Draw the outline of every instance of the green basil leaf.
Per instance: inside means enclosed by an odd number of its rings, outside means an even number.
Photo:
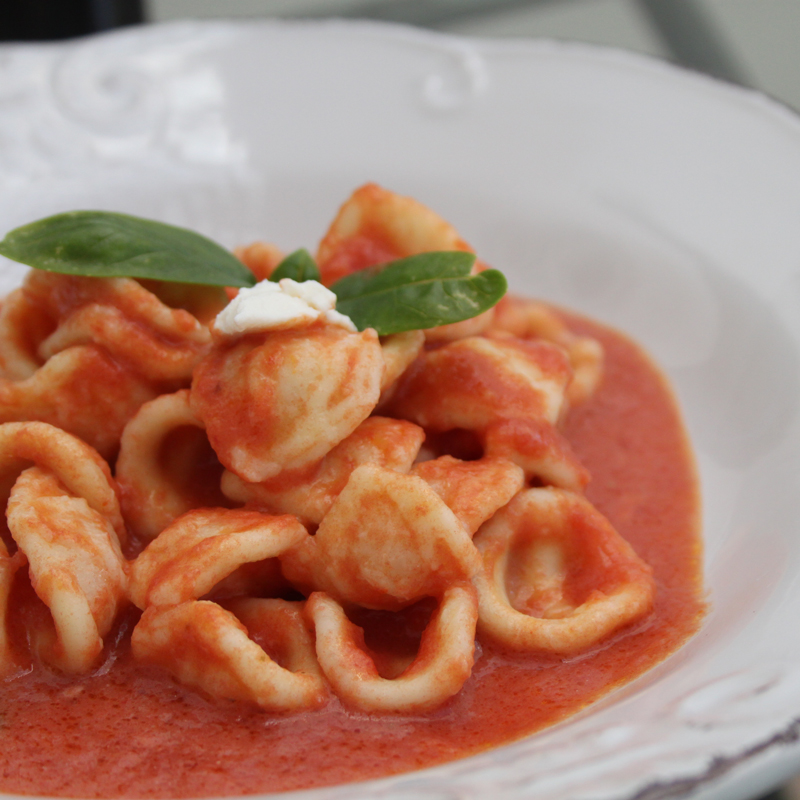
[[[330,287],[340,301],[363,295],[368,292],[376,292],[413,283],[439,279],[468,276],[476,259],[473,253],[462,251],[434,251],[419,254],[354,272],[338,281]]]
[[[496,270],[487,270],[478,274],[459,277],[431,278],[382,288],[372,292],[369,284],[364,294],[337,301],[336,310],[351,318],[358,329],[374,328],[380,336],[411,330],[431,328],[472,318],[494,306],[507,291],[507,282],[503,274]]]
[[[268,280],[277,282],[284,278],[289,278],[299,282],[310,280],[320,281],[320,272],[313,258],[306,249],[301,248],[293,252],[284,258],[271,274]]]
[[[117,213],[98,211],[74,211],[49,217],[18,228],[10,232],[0,244],[0,255],[33,267],[59,273],[99,277],[130,277],[196,284],[239,287],[255,285],[255,277],[234,255],[209,239],[189,230],[155,221]]]

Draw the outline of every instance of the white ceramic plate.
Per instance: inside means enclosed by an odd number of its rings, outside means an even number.
[[[761,96],[628,54],[553,43],[463,40],[378,24],[247,24],[157,26],[64,45],[0,48],[0,230],[65,209],[95,207],[132,212],[194,227],[231,246],[261,236],[285,247],[315,245],[340,201],[368,179],[423,201],[454,223],[484,259],[506,271],[514,289],[570,306],[627,331],[649,349],[674,380],[698,454],[705,506],[706,572],[712,610],[700,634],[659,668],[588,712],[541,735],[443,767],[365,784],[300,793],[298,797],[438,800],[496,798],[653,800],[690,794],[702,799],[749,797],[800,770],[800,419],[800,120]],[[14,285],[22,271],[8,262],[0,291]]]

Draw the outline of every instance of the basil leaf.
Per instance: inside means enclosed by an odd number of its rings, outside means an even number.
[[[196,284],[239,287],[255,285],[255,277],[234,255],[209,239],[189,230],[155,221],[117,213],[98,211],[74,211],[49,217],[18,228],[10,232],[0,244],[0,255],[33,267],[59,273],[99,277],[128,277]]]
[[[374,328],[380,336],[411,330],[431,328],[472,318],[494,306],[507,291],[507,282],[502,273],[496,270],[487,270],[478,274],[459,277],[427,278],[423,280],[394,285],[373,291],[368,283],[364,294],[337,301],[336,310],[351,318],[358,329]]]
[[[289,278],[299,282],[310,280],[320,281],[320,272],[313,258],[306,249],[301,248],[285,257],[270,275],[269,280],[277,282],[284,278]]]
[[[464,251],[433,251],[419,254],[354,272],[333,284],[330,288],[336,294],[339,301],[350,299],[367,293],[427,280],[468,276],[476,259],[475,254]]]

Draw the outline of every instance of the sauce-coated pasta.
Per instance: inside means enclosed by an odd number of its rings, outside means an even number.
[[[297,788],[374,777],[474,753],[554,723],[668,656],[696,629],[702,616],[696,483],[690,454],[670,392],[648,360],[622,336],[534,301],[513,297],[460,322],[381,336],[371,327],[357,332],[334,315],[307,314],[254,328],[214,325],[228,298],[219,290],[127,278],[91,278],[34,271],[0,308],[0,478],[7,524],[0,542],[0,665],[7,716],[0,734],[0,769],[11,759],[26,766],[0,781],[1,790],[114,798],[134,791],[144,797],[196,796]],[[324,285],[392,260],[440,249],[473,252],[452,226],[422,204],[371,184],[356,191],[340,210],[315,256]],[[102,739],[113,765],[90,776],[57,766],[70,747],[99,748]],[[235,251],[259,280],[267,280],[284,258],[277,246],[257,242]],[[83,745],[64,723],[70,714],[82,723]],[[475,259],[469,281],[484,280],[489,266]],[[36,747],[44,739],[53,758]]]

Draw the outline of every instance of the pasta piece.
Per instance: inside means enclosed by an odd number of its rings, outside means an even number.
[[[212,446],[224,466],[244,480],[257,483],[273,478],[281,473],[313,468],[332,448],[352,433],[370,414],[378,402],[384,364],[378,337],[372,329],[353,334],[335,325],[315,325],[308,328],[255,335],[236,340],[232,345],[220,344],[196,367],[191,397],[192,410],[205,425]]]
[[[471,252],[471,248],[460,237],[455,229],[434,212],[414,199],[396,194],[375,184],[366,184],[355,191],[342,206],[318,248],[317,259],[324,284],[329,285],[348,274],[370,266],[425,252],[439,250],[459,250]]]
[[[234,253],[251,271],[259,282],[268,278],[284,258],[282,251],[273,244],[259,241],[243,247],[235,248]]]
[[[181,682],[219,697],[250,701],[269,711],[283,711],[317,707],[326,701],[329,693],[315,660],[313,642],[300,611],[301,604],[272,600],[237,598],[226,601],[227,610],[215,602],[198,599],[226,584],[223,594],[238,584],[233,576],[240,575],[239,588],[251,589],[250,579],[269,575],[263,567],[307,533],[293,516],[272,517],[252,511],[217,509],[201,509],[185,514],[162,532],[132,564],[130,594],[134,602],[145,611],[131,636],[134,657],[171,671]]]
[[[507,459],[524,468],[525,477],[575,490],[583,489],[590,477],[555,428],[567,410],[566,393],[572,373],[563,351],[551,343],[539,340],[527,341],[501,336],[489,338],[476,337],[464,339],[427,352],[405,374],[386,410],[391,415],[410,419],[431,432],[468,431],[476,436],[485,456]]]
[[[57,326],[51,335],[39,345],[39,355],[45,359],[72,346],[91,343],[101,346],[117,359],[134,369],[139,375],[155,381],[188,380],[195,364],[210,347],[210,334],[207,328],[184,309],[170,309],[154,294],[130,278],[99,279],[31,270],[22,286],[26,297],[57,321]]]
[[[524,487],[524,475],[522,469],[506,459],[498,458],[486,458],[475,461],[461,461],[449,455],[415,465],[411,474],[420,477],[430,485],[451,509],[469,534],[473,535],[483,523],[492,517],[496,511],[504,506]]]
[[[386,367],[381,385],[381,393],[379,405],[385,404],[392,395],[398,379],[421,353],[424,345],[425,337],[423,331],[415,330],[391,335],[381,338],[382,353]]]
[[[31,420],[45,421],[77,435],[108,458],[114,457],[123,427],[143,402],[154,398],[157,392],[189,381],[195,364],[210,347],[210,330],[186,310],[169,308],[159,297],[136,281],[125,278],[104,279],[65,275],[32,270],[19,291],[12,294],[0,314],[0,344],[5,354],[0,367],[5,377],[0,383],[0,422]],[[158,292],[185,302],[201,314],[219,306],[218,289],[177,289],[161,281]]]
[[[38,353],[38,348],[41,343],[52,331],[55,323],[47,313],[29,300],[21,288],[9,294],[3,301],[0,311],[0,378],[17,381],[31,377],[42,364],[42,360]]]
[[[340,278],[364,268],[425,252],[451,250],[473,252],[471,247],[461,238],[453,227],[433,211],[412,198],[398,195],[375,184],[366,184],[355,191],[340,209],[319,247],[317,257],[323,283],[330,285]],[[436,341],[450,341],[480,333],[492,323],[494,313],[492,309],[476,317],[425,331],[427,338]],[[484,266],[476,262],[473,272],[483,270]]]
[[[450,585],[468,582],[480,567],[480,558],[469,536],[453,513],[424,480],[367,463],[356,468],[320,525],[315,536],[308,536],[280,556],[284,574],[288,580],[307,594],[314,590],[324,591],[338,601],[374,609],[399,610],[424,597],[439,597]]]
[[[188,389],[173,394],[163,395],[143,405],[126,427],[122,435],[116,470],[124,516],[132,532],[146,541],[153,539],[178,516],[200,506],[223,505],[221,491],[210,482],[216,477],[217,484],[222,471],[221,465],[207,480],[201,467],[208,471],[209,454],[213,456],[206,438],[203,425],[191,409]],[[184,437],[178,442],[175,434],[197,431],[197,437]]]
[[[316,657],[313,632],[305,613],[306,602],[294,602],[271,598],[249,598],[243,597],[228,601],[225,605],[247,629],[249,635],[270,657],[273,663],[294,674],[301,685],[305,683],[305,691],[311,694],[306,705],[316,705],[328,699],[329,693]]]
[[[277,600],[245,600],[231,606],[244,620],[244,624],[231,612],[209,601],[189,601],[170,607],[149,606],[132,634],[132,649],[135,659],[166,668],[186,685],[202,690],[213,696],[254,703],[264,710],[278,712],[317,708],[328,700],[329,692],[315,659],[313,641],[303,621],[298,604]],[[254,639],[266,639],[283,656],[276,662]]]
[[[307,602],[307,611],[315,626],[317,656],[324,673],[337,695],[348,704],[366,712],[390,712],[413,713],[436,708],[459,691],[471,673],[474,657],[477,605],[474,587],[466,585],[450,587],[443,592],[438,609],[423,634],[418,654],[410,666],[399,677],[387,679],[380,676],[373,660],[364,648],[363,631],[348,620],[341,605],[323,592],[314,592]]]
[[[567,390],[567,395],[570,405],[576,405],[585,401],[594,394],[602,378],[604,358],[602,345],[593,338],[579,336],[571,332],[558,316],[544,304],[506,295],[496,307],[493,329],[507,331],[519,338],[541,338],[562,346],[568,354],[573,370],[573,377]]]
[[[538,478],[547,484],[577,492],[582,491],[590,480],[589,472],[578,460],[568,442],[548,421],[532,418],[518,418],[492,423],[484,433],[484,452],[487,457],[497,457],[511,460],[522,467],[527,479]]]
[[[36,421],[0,424],[0,487],[5,487],[6,498],[17,476],[32,463],[51,472],[64,486],[69,493],[85,500],[89,507],[108,520],[115,535],[116,546],[125,544],[127,534],[120,510],[115,484],[107,464],[93,449],[75,437],[51,425]]]
[[[429,431],[446,431],[458,428],[481,432],[498,420],[526,417],[543,419],[552,424],[557,424],[565,410],[564,392],[571,377],[571,370],[561,349],[547,342],[469,337],[428,352],[406,373],[389,407],[391,414],[412,420]]]
[[[0,380],[0,422],[29,421],[34,420],[48,423],[71,433],[83,440],[105,457],[111,457],[116,450],[124,426],[143,403],[153,398],[155,394],[151,384],[120,365],[101,349],[93,345],[70,348],[52,357],[28,378],[20,381]]]
[[[591,398],[601,383],[604,367],[604,352],[601,344],[596,340],[590,337],[574,337],[565,345],[573,367],[574,375],[567,391],[567,398],[571,406],[578,405]]]
[[[524,491],[482,527],[474,540],[483,557],[484,567],[474,581],[479,593],[479,634],[490,637],[515,650],[547,651],[562,655],[575,655],[600,642],[618,629],[643,617],[652,607],[655,590],[651,568],[639,559],[630,546],[589,502],[579,495],[555,488],[537,488]]]
[[[305,528],[292,516],[268,516],[255,511],[219,509],[197,509],[181,516],[152,541],[131,565],[130,598],[141,610],[151,605],[173,606],[205,596],[221,581],[243,565],[274,558],[307,536]]]
[[[117,307],[95,304],[89,304],[73,312],[42,344],[39,349],[44,358],[49,358],[57,353],[80,344],[99,343],[116,358],[133,367],[138,373],[158,382],[178,381],[189,378],[194,364],[198,359],[198,347],[180,348],[164,344],[153,337],[137,323],[129,321]],[[197,323],[198,331],[207,331]]]
[[[410,470],[424,438],[422,429],[410,422],[373,416],[361,423],[352,434],[336,446],[324,457],[315,471],[311,475],[301,474],[300,479],[286,480],[281,477],[259,484],[245,482],[232,473],[225,471],[222,480],[222,490],[231,500],[272,513],[294,514],[307,523],[319,524],[345,485],[354,469],[361,464],[372,463],[404,474]]]
[[[54,627],[29,631],[32,647],[40,659],[68,673],[85,673],[93,667],[103,648],[103,637],[107,634],[126,595],[127,579],[116,533],[107,518],[91,507],[84,498],[73,496],[51,470],[32,467],[22,473],[13,487],[7,510],[8,526],[15,541],[27,558],[32,587],[51,612]]]

